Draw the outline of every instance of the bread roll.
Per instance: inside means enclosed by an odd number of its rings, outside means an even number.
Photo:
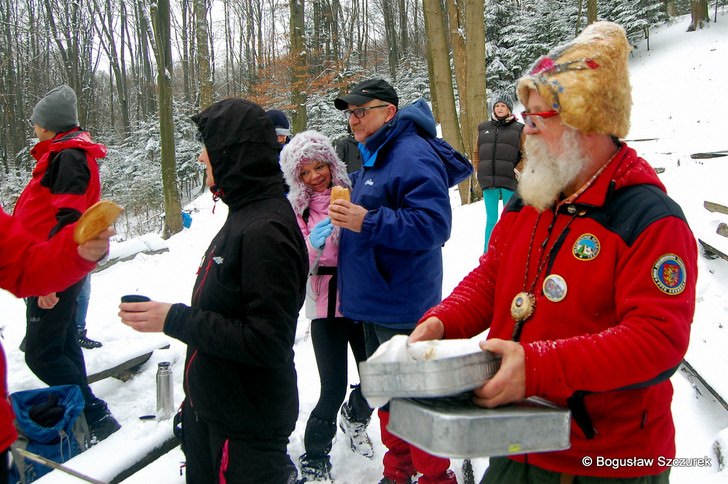
[[[75,242],[80,245],[89,240],[96,238],[99,234],[112,225],[121,213],[123,209],[111,201],[105,200],[101,200],[87,209],[81,216],[76,225],[73,236]]]
[[[330,203],[338,199],[342,199],[345,200],[350,201],[350,192],[348,188],[340,186],[333,186],[331,190]]]

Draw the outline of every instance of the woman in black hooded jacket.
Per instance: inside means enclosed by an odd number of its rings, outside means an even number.
[[[199,269],[190,305],[153,302],[120,304],[122,322],[139,331],[161,331],[188,344],[184,376],[185,400],[183,404],[183,447],[186,457],[186,479],[188,483],[285,483],[295,477],[296,470],[287,453],[288,438],[294,429],[298,411],[297,382],[293,354],[297,318],[304,299],[308,262],[307,249],[290,205],[284,195],[282,175],[278,163],[279,148],[271,122],[259,106],[243,99],[228,99],[216,103],[192,118],[205,145],[198,159],[206,165],[208,187],[230,208],[226,222],[210,244]]]

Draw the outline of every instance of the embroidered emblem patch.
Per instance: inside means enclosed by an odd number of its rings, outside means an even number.
[[[596,236],[590,233],[586,233],[578,237],[572,249],[573,255],[579,260],[585,261],[596,258],[600,250],[600,243]]]
[[[685,289],[686,283],[686,268],[681,258],[674,254],[665,254],[658,259],[653,266],[652,271],[652,278],[658,289],[667,294],[674,295],[680,294]]]

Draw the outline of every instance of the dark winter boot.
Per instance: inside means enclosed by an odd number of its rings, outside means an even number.
[[[351,449],[356,452],[368,458],[372,458],[374,455],[373,445],[366,431],[370,418],[363,420],[355,420],[352,415],[352,411],[348,402],[342,405],[340,413],[341,418],[339,422],[339,426],[344,433],[349,436]]]
[[[85,329],[78,333],[78,340],[79,344],[82,348],[89,349],[93,349],[98,348],[103,346],[101,342],[90,339],[87,336],[87,330]]]
[[[103,400],[97,398],[92,403],[87,405],[84,409],[84,413],[88,424],[91,443],[92,446],[103,440],[122,427],[112,415],[107,405]]]
[[[318,482],[332,482],[331,473],[331,466],[330,459],[328,455],[321,457],[310,457],[306,454],[303,454],[300,459],[301,478],[296,482],[300,484]]]

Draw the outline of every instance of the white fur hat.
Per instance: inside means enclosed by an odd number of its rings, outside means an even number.
[[[517,82],[517,94],[523,105],[527,106],[531,88],[535,89],[552,108],[560,113],[561,120],[566,124],[584,133],[601,133],[623,138],[629,132],[632,101],[628,70],[628,55],[631,49],[623,28],[612,22],[600,21],[587,26],[572,42],[553,48],[546,56],[540,58],[525,76]]]
[[[309,204],[311,189],[305,185],[300,176],[300,167],[312,161],[322,161],[328,164],[331,171],[333,184],[350,188],[351,184],[344,164],[338,157],[329,138],[314,130],[309,130],[300,133],[293,137],[289,143],[282,149],[280,156],[280,163],[286,182],[290,188],[288,198],[296,214],[300,215]]]

